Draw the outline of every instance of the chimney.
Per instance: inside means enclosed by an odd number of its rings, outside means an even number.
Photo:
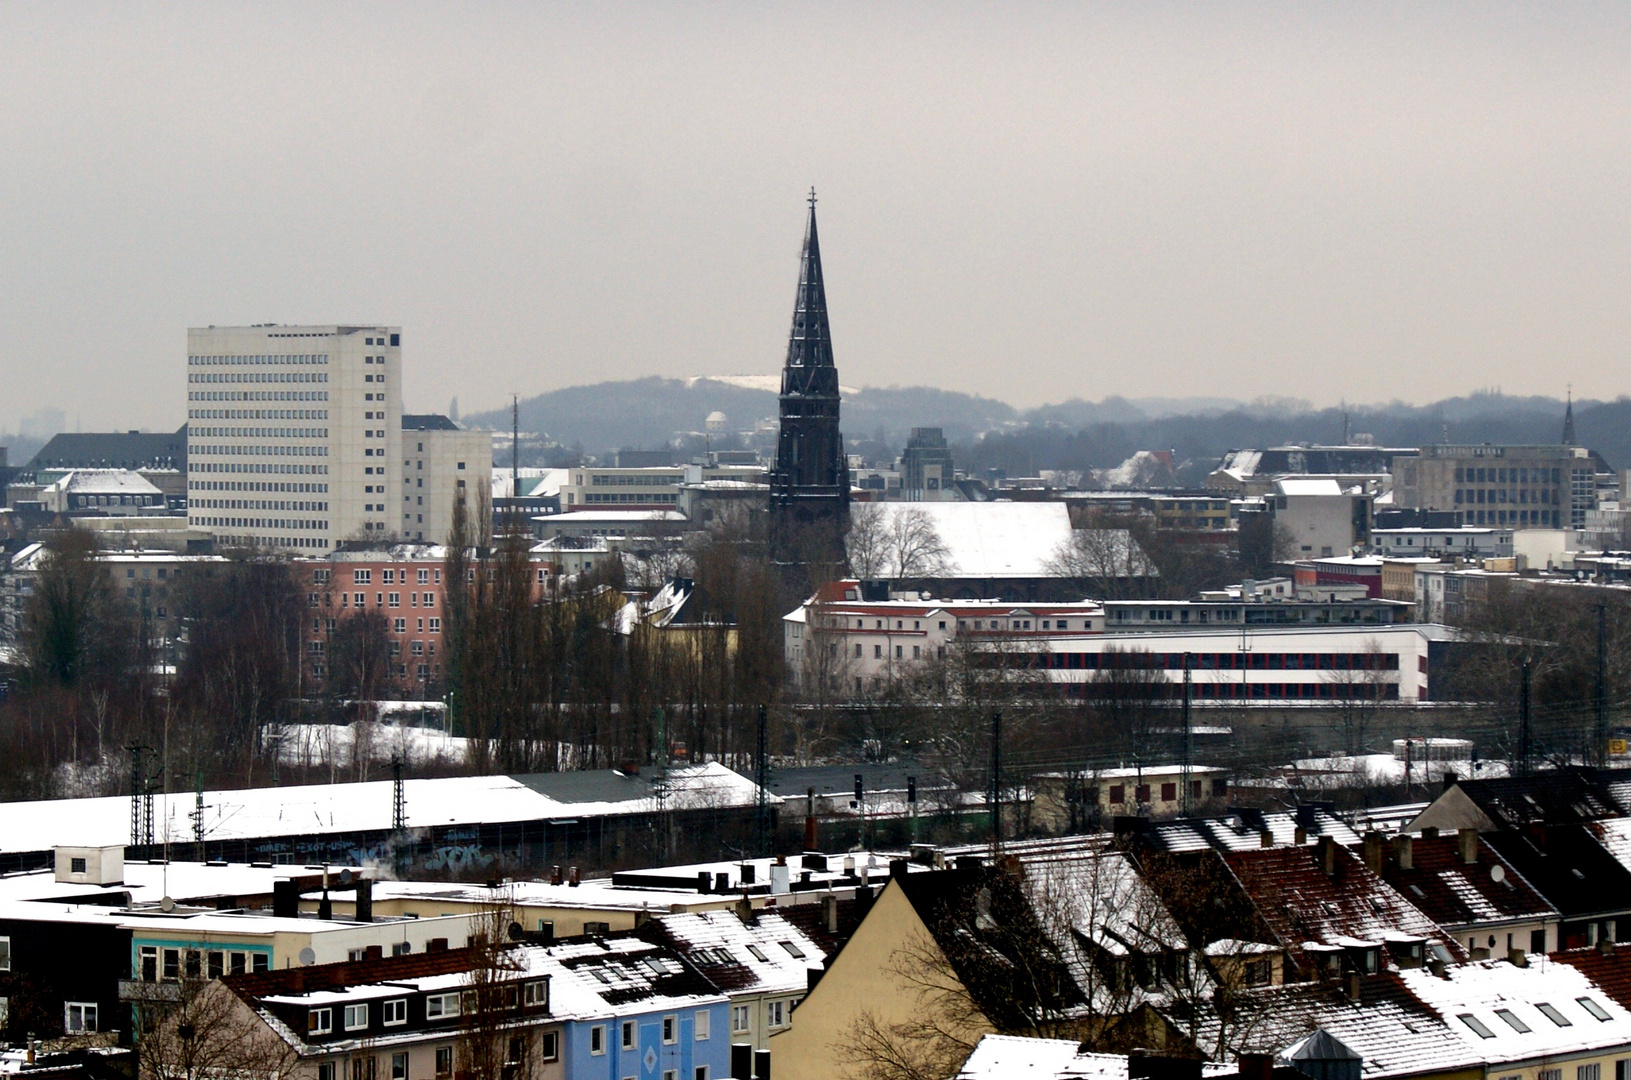
[[[1320,836],[1318,843],[1318,851],[1321,868],[1328,877],[1335,877],[1337,865],[1336,842],[1331,836]]]
[[[901,879],[906,877],[908,873],[909,860],[900,858],[891,858],[889,864],[889,876],[894,879]]]
[[[706,870],[697,871],[696,888],[697,892],[701,894],[708,894],[711,890],[712,876],[710,872]]]
[[[744,924],[752,925],[755,920],[754,909],[750,900],[745,895],[734,904],[735,913]]]
[[[1431,974],[1442,979],[1448,978],[1447,967],[1443,960],[1436,956],[1432,956],[1428,959],[1427,966]]]
[[[721,893],[725,893],[729,891],[729,876],[728,872],[719,872],[715,874],[714,891]]]
[[[754,863],[750,862],[743,862],[739,868],[739,879],[742,885],[750,885],[755,883],[756,879],[756,867]]]
[[[822,925],[827,933],[835,935],[838,931],[838,904],[836,895],[830,893],[822,896],[821,903]]]
[[[1362,977],[1357,973],[1349,973],[1346,990],[1348,1000],[1356,1004],[1360,1003],[1362,998]]]
[[[736,1043],[731,1045],[730,1052],[730,1073],[732,1080],[752,1080],[753,1045],[745,1043]]]
[[[771,1052],[767,1050],[754,1050],[754,1066],[757,1080],[771,1080]]]
[[[1478,830],[1471,828],[1463,828],[1458,831],[1458,849],[1462,862],[1467,865],[1475,865],[1478,860],[1478,847],[1479,835]]]
[[[1508,950],[1508,960],[1514,967],[1523,968],[1527,966],[1527,954],[1522,948],[1512,948]]]
[[[300,891],[298,882],[292,878],[278,878],[273,881],[273,915],[282,918],[297,918],[299,913],[299,899]]]
[[[1458,783],[1458,776],[1455,772],[1446,770],[1442,775],[1442,791],[1448,791]]]
[[[1242,1053],[1238,1055],[1237,1068],[1241,1080],[1271,1080],[1274,1066],[1274,1055],[1264,1053]]]
[[[550,883],[553,885],[561,885],[563,881],[562,869],[560,865],[556,864],[551,866]]]
[[[326,887],[325,887],[319,900],[317,916],[319,920],[327,921],[333,919],[332,902]]]
[[[443,937],[429,939],[426,944],[426,952],[439,952],[448,950],[448,939]]]
[[[368,880],[358,880],[355,886],[355,902],[354,919],[359,922],[372,922],[372,882]]]
[[[380,945],[370,945],[365,947],[365,959],[370,960],[378,960],[383,958],[383,947]]]
[[[1384,843],[1384,839],[1381,833],[1372,831],[1365,834],[1363,838],[1363,844],[1364,860],[1367,867],[1372,873],[1379,875],[1382,870]]]
[[[1265,848],[1273,847],[1274,843],[1274,838],[1271,830],[1265,828],[1259,832],[1260,847]]]
[[[570,866],[568,882],[569,887],[577,887],[579,884],[579,871],[577,866]]]
[[[1615,955],[1615,944],[1613,940],[1607,937],[1601,937],[1597,943],[1597,950],[1602,956],[1611,957]]]
[[[1396,859],[1400,870],[1413,870],[1413,837],[1407,833],[1400,833],[1394,837],[1394,846]]]
[[[1295,846],[1303,846],[1307,841],[1307,834],[1303,827],[1299,825],[1294,829],[1293,842]]]

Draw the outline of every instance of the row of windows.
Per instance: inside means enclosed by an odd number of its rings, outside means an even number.
[[[298,531],[327,531],[328,522],[321,520],[245,518],[221,517],[203,517],[193,516],[191,520],[203,526],[215,528],[268,528]],[[310,546],[305,544],[292,544],[287,546]]]
[[[385,568],[381,570],[381,584],[407,583],[409,571],[405,569]],[[439,585],[441,578],[441,570],[437,568],[419,568],[417,572],[417,583],[428,584],[433,580]],[[353,584],[372,584],[372,568],[357,568],[352,571]],[[320,583],[329,582],[329,570],[319,570],[314,573],[314,580]],[[433,606],[427,593],[426,606]]]
[[[1126,804],[1127,784],[1112,784],[1107,786],[1108,803],[1113,806]],[[1171,803],[1178,800],[1178,782],[1165,782],[1160,785],[1160,801]],[[1134,798],[1137,804],[1149,804],[1152,800],[1152,784],[1136,784],[1134,788]],[[1212,797],[1221,798],[1228,793],[1228,781],[1224,778],[1215,778],[1211,781]],[[1191,798],[1204,798],[1205,781],[1196,779],[1191,781]],[[1098,788],[1088,788],[1083,793],[1086,801],[1098,803]]]
[[[1395,653],[1363,652],[1359,653],[1275,653],[1254,651],[1249,653],[1189,653],[1191,670],[1399,670],[1399,655]],[[1036,654],[1025,666],[1072,670],[1124,669],[1182,671],[1185,653],[1125,652]]]
[[[1203,682],[1192,684],[1192,699],[1202,700],[1398,700],[1399,685],[1391,682],[1376,684],[1321,681],[1316,683],[1240,682],[1219,683]],[[1068,697],[1090,699],[1126,694],[1130,688],[1146,699],[1179,700],[1182,695],[1182,683],[1165,682],[1154,685],[1129,688],[1090,682],[1066,684],[1065,692]]]
[[[138,979],[147,982],[173,982],[182,979],[217,979],[229,974],[242,974],[249,971],[262,972],[268,970],[269,954],[260,951],[183,949],[178,947],[140,946],[138,953]]]
[[[329,456],[327,445],[306,446],[299,445],[258,446],[207,445],[189,448],[190,455],[208,457],[223,456],[283,457]],[[258,429],[265,432],[267,437],[324,437],[319,435],[299,436],[291,434],[295,429]],[[320,429],[298,429],[315,431]]]
[[[585,504],[637,504],[660,503],[677,503],[678,494],[668,493],[591,493],[585,495]]]
[[[1465,511],[1462,516],[1465,524],[1490,525],[1536,525],[1558,527],[1561,518],[1560,511],[1519,510],[1479,511]]]
[[[1562,470],[1558,468],[1456,468],[1454,474],[1455,483],[1498,483],[1531,484],[1560,483]]]
[[[670,475],[648,475],[592,474],[591,486],[668,486],[674,484],[679,478],[678,474]]]
[[[328,487],[327,483],[305,482],[250,482],[228,481],[194,481],[189,484],[190,488],[197,490],[226,491],[267,491],[313,493],[327,493]]]
[[[244,372],[196,373],[189,375],[188,382],[196,384],[223,384],[325,383],[329,380],[326,372],[297,372]]]
[[[198,430],[195,434],[200,437],[222,437],[226,438],[247,437],[324,438],[328,436],[327,428],[276,428],[253,427],[206,427]],[[290,419],[310,419],[297,416]],[[289,410],[294,413],[303,410]]]
[[[1527,488],[1509,489],[1459,489],[1455,491],[1454,500],[1455,504],[1525,504],[1548,505],[1552,503],[1552,488],[1532,489]]]
[[[330,358],[325,354],[259,354],[230,356],[216,355],[189,356],[189,366],[308,366],[329,364]]]
[[[327,512],[328,503],[320,501],[290,500],[256,500],[199,498],[192,501],[192,507],[202,509],[267,509],[309,512]]]

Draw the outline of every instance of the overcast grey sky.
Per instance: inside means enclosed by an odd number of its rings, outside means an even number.
[[[1618,396],[1631,375],[1631,5],[1621,4],[863,5],[0,4],[0,428],[49,403],[90,428],[178,425],[184,419],[184,328],[207,323],[377,321],[403,324],[406,407],[441,410],[455,393],[466,412],[558,386],[634,375],[775,372],[785,349],[807,187],[817,186],[837,358],[845,384],[929,383],[1029,404],[1072,396],[1285,393],[1321,401],[1425,400],[1474,388]]]

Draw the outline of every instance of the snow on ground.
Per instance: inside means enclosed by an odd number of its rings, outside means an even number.
[[[1300,759],[1279,769],[1282,775],[1305,789],[1316,790],[1403,784],[1406,780],[1406,762],[1388,752]],[[1508,765],[1502,760],[1448,760],[1412,761],[1408,780],[1414,784],[1439,784],[1446,772],[1468,779],[1485,779],[1507,777]]]
[[[468,754],[468,740],[437,729],[360,721],[349,725],[300,724],[282,726],[278,753],[280,762],[286,765],[313,767],[333,765],[343,769],[364,761],[386,764],[396,755],[411,766],[432,765],[438,763],[463,764]]]

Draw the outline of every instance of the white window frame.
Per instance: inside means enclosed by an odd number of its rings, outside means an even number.
[[[766,1011],[767,1029],[776,1029],[785,1025],[786,1009],[786,1003],[782,1000],[772,1000],[766,1002]]]
[[[98,1029],[99,1011],[97,1002],[64,1001],[64,1029],[67,1034],[95,1033]],[[78,1016],[78,1024],[75,1023],[76,1011]]]
[[[731,1010],[731,1030],[733,1034],[751,1032],[752,1011],[750,1005],[743,1005],[732,1005]]]
[[[547,980],[533,980],[524,984],[523,1003],[528,1006],[547,1006],[549,1002],[548,985]]]
[[[365,1029],[368,1025],[368,1017],[369,1009],[367,1003],[345,1005],[342,1018],[344,1030],[351,1031]],[[360,1016],[360,1021],[356,1018]]]
[[[706,1010],[697,1010],[694,1015],[694,1041],[708,1041],[711,1033],[711,1013]]]
[[[661,1023],[662,1035],[661,1041],[665,1045],[673,1045],[677,1043],[679,1034],[678,1016],[674,1014],[663,1015]]]
[[[313,1035],[320,1034],[327,1034],[332,1032],[332,1009],[327,1007],[308,1009],[308,1017],[307,1034]]]
[[[407,999],[403,998],[387,999],[382,1005],[382,1026],[398,1026],[407,1023]]]
[[[460,996],[457,992],[426,996],[426,1020],[454,1018],[460,1016]]]
[[[590,1028],[590,1054],[597,1056],[606,1054],[606,1025],[595,1025]]]
[[[553,1062],[559,1060],[560,1052],[560,1033],[556,1031],[541,1032],[541,1048],[540,1059],[544,1062]]]
[[[633,1049],[638,1047],[638,1026],[636,1021],[622,1021],[620,1030],[621,1034],[620,1045],[622,1049]]]

